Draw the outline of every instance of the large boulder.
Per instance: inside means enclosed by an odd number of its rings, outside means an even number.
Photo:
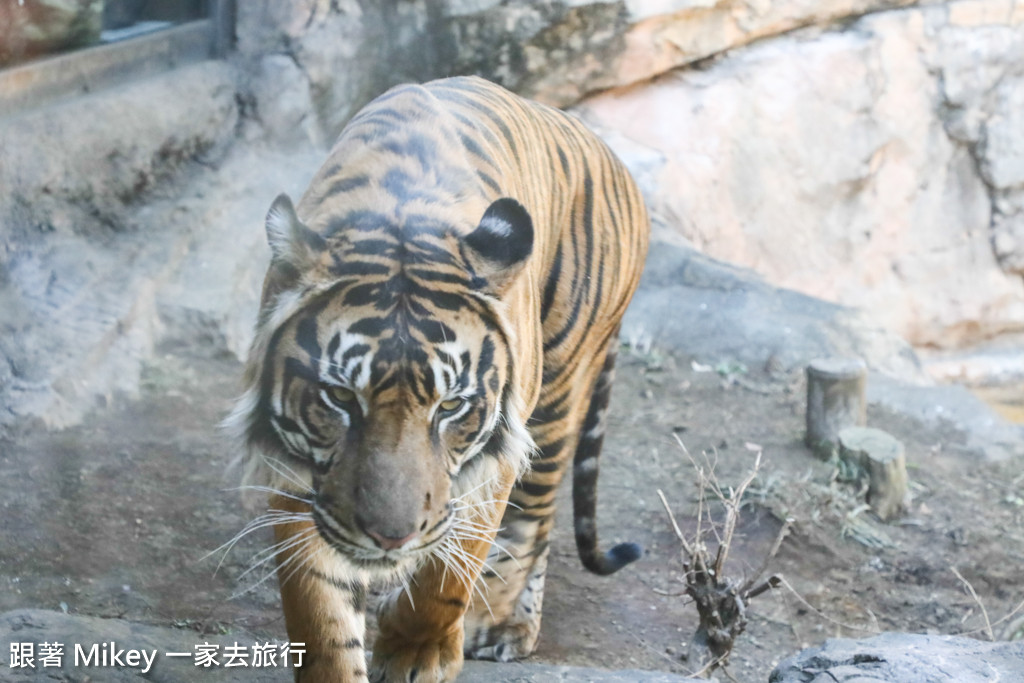
[[[918,345],[954,347],[1024,328],[1024,118],[1024,10],[1001,0],[968,0],[942,5],[879,13],[848,23],[845,31],[801,31],[729,53],[699,69],[677,70],[643,87],[610,92],[589,99],[575,110],[587,121],[613,133],[612,142],[643,179],[650,206],[678,236],[716,258],[752,268],[777,285],[866,310],[874,320]]]
[[[908,382],[921,382],[925,379],[913,350],[900,337],[879,327],[862,312],[772,286],[750,270],[720,262],[685,246],[656,242],[652,246],[642,281],[623,322],[623,338],[679,351],[711,365],[741,363],[757,371],[769,365],[786,370],[801,368],[817,357],[836,355],[862,357],[873,371]]]

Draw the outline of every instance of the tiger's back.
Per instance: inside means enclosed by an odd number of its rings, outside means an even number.
[[[368,105],[349,123],[297,207],[276,203],[267,224],[275,259],[264,283],[263,306],[247,373],[249,389],[234,413],[238,430],[265,462],[269,451],[302,480],[302,486],[252,457],[252,470],[279,492],[271,504],[290,520],[275,529],[287,551],[278,559],[289,638],[306,641],[312,656],[309,680],[363,680],[361,614],[366,582],[388,573],[363,558],[382,558],[417,571],[407,598],[396,592],[383,604],[373,672],[383,680],[399,680],[414,667],[425,680],[453,680],[464,652],[471,656],[507,660],[531,653],[539,631],[547,548],[557,486],[573,462],[576,545],[587,568],[609,574],[639,556],[631,543],[600,553],[594,520],[597,469],[620,321],[639,279],[647,248],[648,221],[641,196],[627,171],[602,142],[569,115],[519,97],[478,78],[455,78],[393,89]],[[422,479],[434,479],[421,511],[395,497],[370,524],[362,516],[374,498],[361,489],[415,488]],[[442,465],[408,462],[419,453],[437,452]],[[389,517],[399,507],[421,530]],[[417,434],[419,414],[432,426]],[[428,540],[429,530],[454,530]],[[434,509],[443,494],[449,507]],[[344,426],[329,421],[336,412]]]
[[[556,109],[517,97],[490,82],[474,77],[458,77],[415,86],[399,86],[369,104],[349,124],[297,208],[313,207],[329,217],[371,203],[420,208],[433,201],[443,206],[436,214],[441,222],[454,206],[467,215],[481,215],[488,204],[501,196],[519,199],[534,219],[535,239],[528,276],[507,299],[509,307],[527,316],[516,321],[519,328],[530,328],[532,344],[523,344],[523,352],[532,352],[523,367],[570,367],[568,361],[591,329],[612,318],[616,327],[638,283],[648,245],[649,223],[643,199],[626,169],[601,140],[572,117]],[[449,226],[471,229],[474,224],[455,220]],[[539,374],[532,381],[538,391],[543,382]]]

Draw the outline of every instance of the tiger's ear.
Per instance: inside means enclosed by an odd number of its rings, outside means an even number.
[[[295,286],[303,273],[312,269],[318,260],[320,253],[326,249],[326,243],[323,238],[300,221],[289,197],[282,192],[273,202],[266,217],[265,226],[268,241],[272,254],[271,261],[264,284],[264,303],[281,292]]]
[[[484,290],[495,295],[502,293],[522,270],[532,252],[534,237],[532,220],[526,209],[516,200],[509,198],[501,198],[492,203],[485,212],[478,226],[464,238],[465,255],[476,276],[485,281]]]
[[[301,222],[296,213],[292,202],[287,194],[281,193],[273,202],[267,214],[265,225],[268,242],[272,252],[272,266],[285,264],[301,271],[314,264],[318,256],[326,247],[324,239]]]

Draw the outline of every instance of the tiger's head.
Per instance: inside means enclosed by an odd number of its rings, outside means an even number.
[[[514,368],[514,335],[499,298],[522,271],[534,246],[530,214],[513,199],[499,199],[465,227],[436,217],[388,215],[362,211],[301,221],[287,196],[279,196],[266,218],[272,259],[265,281],[260,317],[246,372],[247,388],[227,423],[247,445],[246,482],[306,501],[320,538],[359,568],[380,574],[403,570],[437,550],[451,529],[492,498],[500,467],[524,468],[532,444],[524,425]]]

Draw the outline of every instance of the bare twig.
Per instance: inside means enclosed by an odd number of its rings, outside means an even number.
[[[978,630],[985,633],[990,641],[994,641],[995,639],[991,623],[985,607],[972,585],[952,564],[950,568],[953,573],[964,585],[980,609],[985,623],[984,628]]]
[[[786,588],[797,600],[800,604],[820,618],[834,625],[850,630],[876,634],[881,632],[878,626],[877,621],[871,613],[874,628],[866,628],[845,623],[832,618],[823,613],[812,605],[792,587],[783,575],[776,575],[780,584]]]
[[[794,521],[793,518],[787,518],[780,529],[772,546],[768,553],[763,559],[761,564],[758,568],[743,585],[740,589],[741,592],[751,591],[753,584],[758,581],[767,570],[768,566],[777,554]],[[749,597],[753,597],[752,593]]]
[[[1021,600],[1009,613],[989,625],[992,627],[997,626],[1007,621],[1024,609],[1024,600]],[[959,633],[953,635],[968,636],[975,635],[984,631],[984,627],[975,630]]]
[[[736,490],[731,492],[727,506],[727,511],[724,537],[717,551],[714,567],[716,575],[722,575],[725,562],[730,550],[735,530],[740,514],[742,497],[746,490],[756,477],[761,463],[761,451],[757,455],[753,466],[747,477]]]
[[[682,532],[662,491],[658,488],[657,493],[668,515],[675,534],[682,544],[684,549],[688,556],[692,558],[693,554],[693,551]]]
[[[775,588],[781,585],[781,577],[778,575],[773,575],[758,586],[747,590],[743,592],[748,601],[767,591]]]
[[[712,671],[716,668],[724,663],[727,658],[729,653],[726,653],[709,661],[698,671],[688,674],[692,678],[701,678],[703,675]]]

